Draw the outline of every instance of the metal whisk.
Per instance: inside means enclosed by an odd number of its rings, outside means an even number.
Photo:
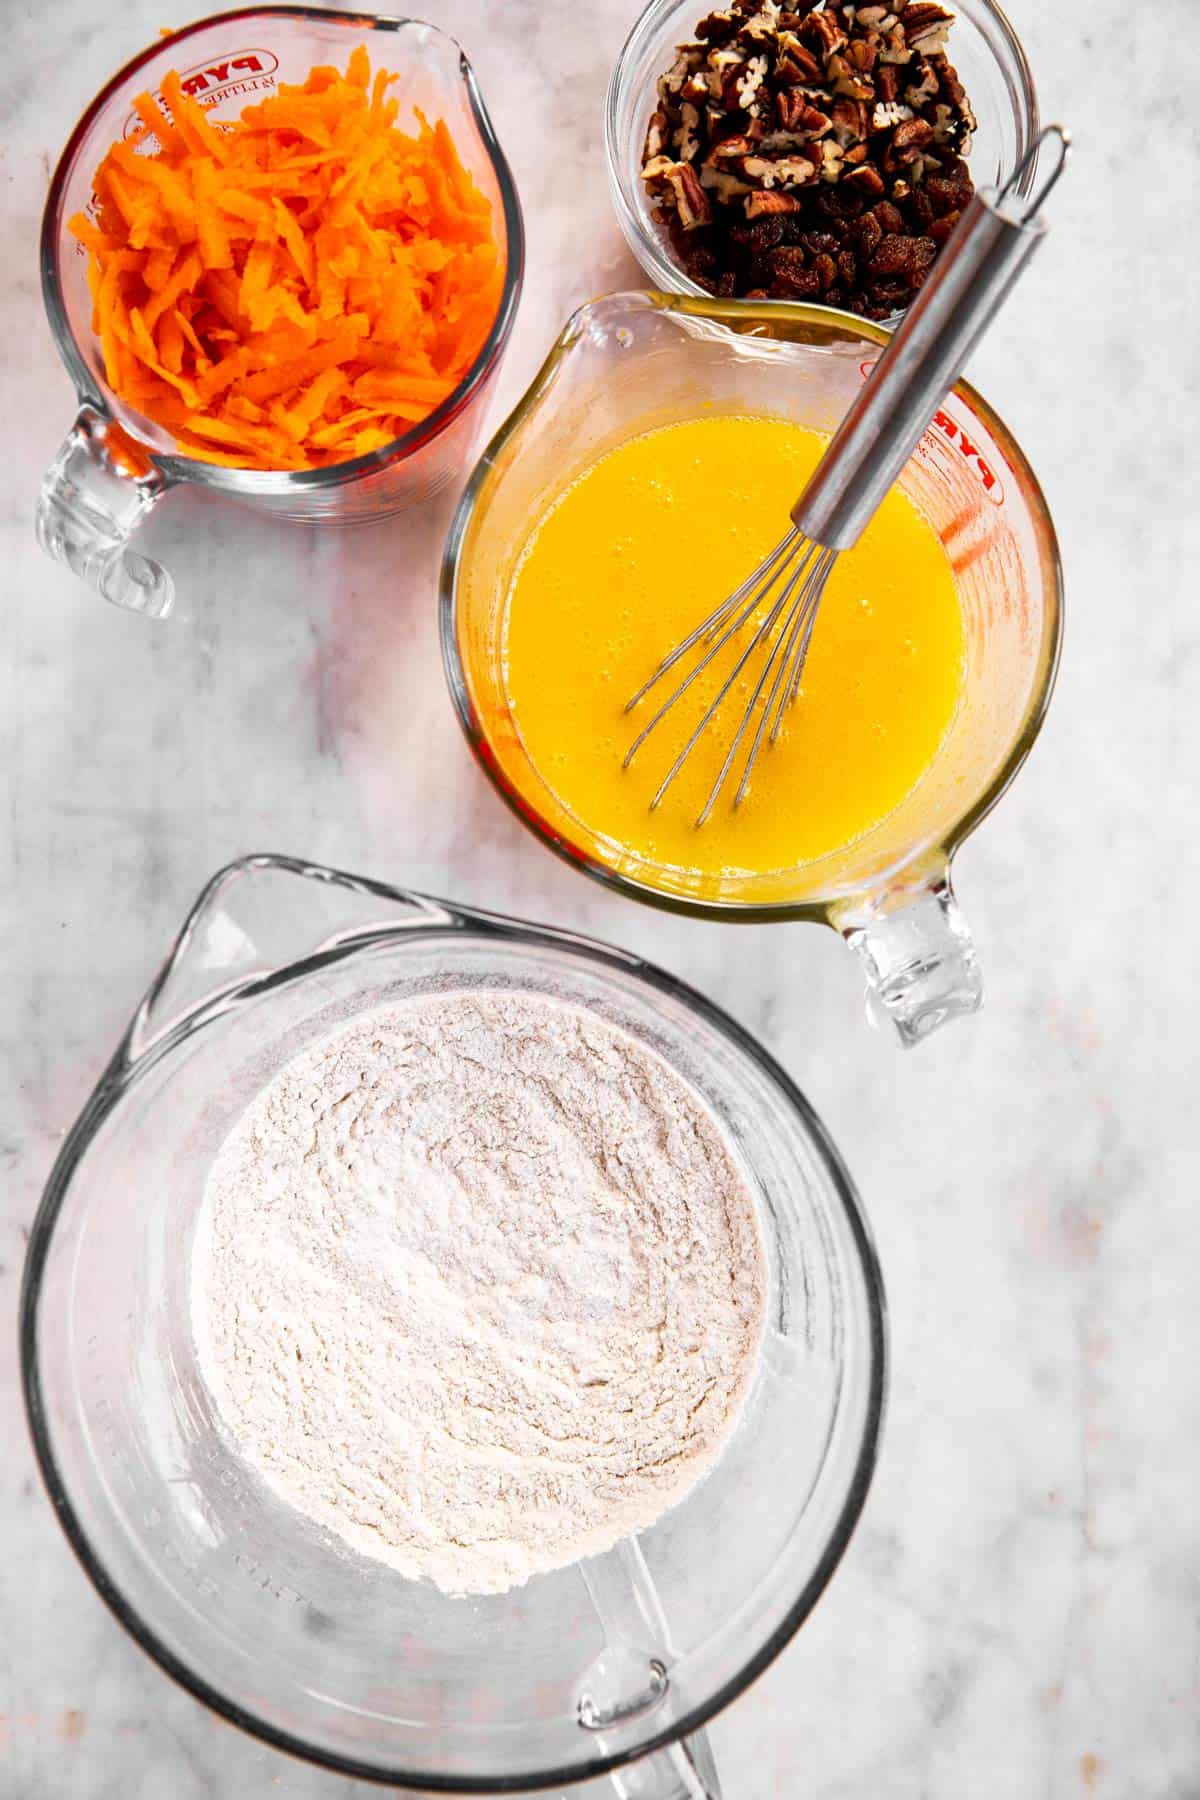
[[[744,799],[764,739],[773,744],[800,688],[821,600],[839,552],[854,546],[880,506],[975,346],[1045,233],[1039,210],[1065,167],[1070,140],[1063,126],[1047,126],[1000,191],[982,189],[975,195],[914,303],[855,400],[791,513],[792,526],[761,564],[667,657],[626,705],[630,712],[694,649],[700,657],[631,745],[623,764],[627,768],[644,742],[704,671],[742,631],[751,631],[731,670],[650,802],[657,807],[732,689],[756,656],[764,658],[750,697],[697,824],[707,821],[748,736],[754,731],[734,799],[735,807]],[[1024,195],[1025,179],[1050,140],[1055,156]]]

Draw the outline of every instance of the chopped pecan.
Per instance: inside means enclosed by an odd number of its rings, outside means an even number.
[[[833,131],[839,142],[845,146],[867,138],[870,120],[867,109],[863,102],[846,98],[839,98],[834,104],[831,117]]]
[[[904,99],[911,108],[918,109],[933,99],[939,93],[939,80],[938,73],[932,62],[923,57],[917,57],[914,71],[915,79],[906,86],[904,93]]]
[[[965,90],[955,70],[949,63],[943,52],[929,55],[928,62],[930,73],[937,84],[937,89],[948,103],[963,114],[974,128],[976,124]]]
[[[934,141],[940,145],[952,145],[961,139],[965,130],[965,125],[961,115],[957,115],[949,105],[939,102],[934,106],[934,121],[931,128]]]
[[[866,77],[852,74],[837,78],[834,84],[834,92],[836,96],[849,98],[857,101],[868,102],[873,98],[874,90],[872,82]]]
[[[659,80],[658,89],[660,97],[664,101],[671,95],[677,93],[693,70],[703,67],[704,57],[702,46],[685,47],[679,50],[674,64]]]
[[[646,163],[655,159],[663,153],[669,142],[671,126],[666,113],[661,107],[653,111],[648,125],[643,153],[643,170]]]
[[[849,191],[860,193],[867,196],[875,196],[885,193],[885,184],[883,178],[873,166],[868,163],[852,169],[843,179],[843,187]]]
[[[822,181],[831,184],[838,182],[842,176],[844,168],[844,153],[836,142],[826,139],[813,146],[820,154],[819,174]]]
[[[828,10],[809,13],[800,26],[798,35],[819,59],[825,60],[845,47],[849,41],[847,34],[842,28],[835,15]]]
[[[881,103],[876,103],[871,118],[872,130],[883,131],[897,127],[913,118],[912,109],[900,102]]]
[[[776,96],[777,117],[782,128],[810,138],[824,135],[830,128],[830,116],[811,104],[805,95],[795,90],[785,90]]]
[[[643,170],[643,177],[649,185],[668,188],[674,196],[676,218],[685,231],[691,231],[712,221],[712,205],[695,171],[691,166],[660,157]]]
[[[736,84],[737,104],[741,109],[749,111],[754,109],[758,102],[758,97],[767,73],[768,61],[765,55],[755,55],[748,61]]]
[[[803,157],[768,158],[757,156],[742,159],[741,170],[746,179],[765,190],[804,186],[817,178],[817,169],[813,162]]]
[[[706,165],[701,168],[700,177],[701,183],[704,188],[712,191],[720,202],[724,204],[732,203],[738,198],[752,192],[751,186],[733,171],[715,168]]]
[[[925,54],[943,49],[954,18],[953,14],[931,0],[911,0],[903,14],[903,29],[908,45],[914,50],[919,49]]]
[[[747,218],[754,220],[764,216],[800,212],[803,207],[803,202],[798,195],[772,191],[749,192],[745,201],[745,209]]]
[[[731,161],[752,155],[756,147],[754,140],[746,134],[742,133],[723,138],[712,146],[704,160],[706,166],[723,166]]]
[[[698,155],[701,147],[700,130],[700,114],[698,108],[690,102],[685,102],[681,109],[680,125],[673,136],[681,159],[686,162],[694,161]]]
[[[891,144],[892,151],[899,152],[913,147],[922,148],[934,137],[934,128],[928,121],[918,118],[909,118],[898,125],[892,137]]]
[[[912,59],[913,52],[908,45],[903,27],[898,24],[887,33],[879,52],[881,62],[899,65],[908,64]]]
[[[739,24],[731,11],[715,11],[707,17],[699,22],[695,28],[695,34],[698,39],[711,44],[718,45],[725,43],[738,32]]]
[[[775,78],[777,82],[787,85],[797,85],[809,82],[820,82],[822,74],[821,65],[798,40],[793,40],[777,63]]]

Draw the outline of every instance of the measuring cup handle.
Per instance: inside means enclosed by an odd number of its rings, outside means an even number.
[[[914,1046],[951,1019],[977,1012],[983,1003],[983,986],[973,940],[953,894],[948,863],[943,862],[934,871],[909,879],[883,892],[834,909],[831,920],[861,957],[867,976],[869,1017],[878,1025],[890,1019],[906,1049]]]
[[[160,565],[128,548],[131,536],[170,485],[141,449],[93,408],[85,405],[44,479],[36,510],[36,534],[42,547],[115,604],[154,619],[166,616],[174,599],[174,581]]]

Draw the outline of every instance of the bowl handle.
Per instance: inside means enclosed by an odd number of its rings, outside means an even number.
[[[722,1800],[706,1732],[698,1732],[610,1774],[609,1783],[620,1800]]]
[[[617,1750],[627,1728],[645,1728],[657,1708],[669,1697],[674,1656],[669,1625],[638,1542],[630,1536],[602,1555],[585,1558],[578,1565],[601,1625],[606,1643],[579,1680],[576,1705],[580,1725],[594,1734],[601,1751]],[[722,1800],[708,1736],[701,1730],[613,1770],[608,1779],[619,1800]]]
[[[35,516],[36,535],[41,546],[114,604],[153,619],[165,618],[174,600],[174,581],[162,566],[128,547],[132,534],[171,485],[138,442],[89,405],[84,405],[43,481]]]

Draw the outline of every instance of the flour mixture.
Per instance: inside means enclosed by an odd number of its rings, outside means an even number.
[[[621,1030],[585,1010],[520,991],[477,990],[420,998],[358,1019],[295,1058],[257,1097],[221,1148],[210,1176],[196,1241],[192,1306],[201,1364],[225,1426],[240,1452],[288,1502],[362,1551],[453,1592],[499,1592],[649,1526],[711,1467],[735,1422],[750,1382],[765,1313],[765,1265],[752,1197],[713,1118],[675,1071]]]

